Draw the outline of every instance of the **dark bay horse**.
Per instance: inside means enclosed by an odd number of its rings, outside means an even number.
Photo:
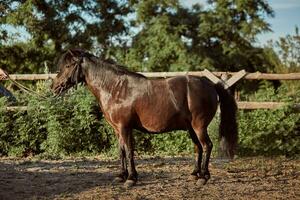
[[[125,181],[125,186],[131,186],[135,184],[137,180],[137,174],[134,162],[134,151],[132,130],[135,129],[151,133],[159,133],[174,130],[186,130],[190,133],[191,138],[195,145],[196,151],[195,165],[192,174],[201,184],[205,184],[210,177],[208,168],[211,151],[213,146],[207,132],[207,128],[215,114],[220,100],[221,119],[220,128],[220,137],[224,144],[224,150],[231,158],[234,154],[237,142],[237,129],[236,114],[237,108],[235,100],[221,84],[214,84],[207,79],[202,77],[190,76],[180,76],[169,78],[149,79],[140,74],[129,71],[123,67],[114,63],[103,60],[83,50],[77,49],[69,50],[61,56],[58,66],[60,70],[51,87],[54,92],[58,95],[75,85],[81,82],[85,83],[89,89],[95,96],[106,119],[114,129],[119,142],[121,169],[120,174],[116,177],[116,181]]]

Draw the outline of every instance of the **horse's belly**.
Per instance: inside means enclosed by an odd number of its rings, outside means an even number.
[[[142,128],[149,132],[157,133],[162,132],[164,132],[167,128],[168,127],[163,124],[159,124],[155,123],[151,124],[152,123],[148,123],[146,124],[142,124]]]
[[[146,117],[140,118],[140,122],[143,129],[147,130],[148,132],[152,132],[156,133],[174,130],[182,129],[186,129],[187,127],[187,123],[185,123],[189,120],[187,118],[180,115],[179,114],[168,117],[161,115],[157,115],[153,114],[155,115],[150,115]]]

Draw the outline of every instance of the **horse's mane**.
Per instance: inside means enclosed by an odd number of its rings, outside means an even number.
[[[109,59],[105,59],[97,57],[90,53],[81,49],[70,49],[63,54],[59,60],[58,63],[59,68],[63,67],[71,62],[73,57],[86,57],[88,58],[96,64],[95,71],[95,73],[100,72],[104,69],[109,70],[119,75],[127,75],[136,77],[141,78],[146,78],[144,75],[128,70],[125,66],[118,64],[113,60]]]
[[[97,65],[101,65],[103,69],[104,68],[110,70],[111,70],[117,74],[120,75],[127,75],[142,78],[147,78],[143,75],[135,72],[133,72],[129,70],[124,66],[116,63],[116,62],[112,60],[102,59],[98,58],[97,61]],[[100,70],[101,70],[101,67],[98,67],[95,69]]]

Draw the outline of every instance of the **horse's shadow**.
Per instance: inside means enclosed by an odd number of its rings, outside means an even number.
[[[74,195],[93,188],[100,188],[123,187],[123,185],[113,183],[114,178],[119,169],[119,162],[115,160],[110,161],[94,160],[65,161],[61,162],[35,161],[30,161],[14,162],[7,160],[9,161],[0,161],[0,199],[25,199],[48,198],[54,198],[55,196]],[[150,159],[137,159],[137,166],[147,166],[149,165],[150,169],[159,173],[159,177],[157,177],[157,173],[153,173],[148,171],[142,170],[143,167],[139,168],[139,180],[136,187],[142,187],[146,185],[151,185],[157,183],[157,181],[167,179],[173,176],[172,173],[163,170],[163,169],[158,170],[156,169],[165,165],[171,166],[189,162],[192,159],[182,158],[164,158]]]
[[[2,183],[0,186],[0,199],[27,199],[42,198],[50,198],[59,195],[75,194],[96,187],[105,187],[110,185],[113,178],[113,170],[97,170],[98,167],[102,165],[113,166],[117,164],[114,162],[92,161],[81,161],[57,163],[40,161],[34,162],[23,162],[18,164],[6,163],[0,162],[0,182]]]

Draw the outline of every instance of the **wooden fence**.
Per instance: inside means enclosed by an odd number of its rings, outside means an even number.
[[[164,77],[164,78],[183,75],[206,76],[214,82],[221,80],[224,84],[229,83],[228,87],[234,84],[241,79],[252,80],[300,80],[300,73],[295,73],[277,74],[254,72],[256,73],[248,73],[243,70],[239,72],[210,72],[207,70],[202,71],[178,72],[139,72],[147,77],[156,78],[160,77]],[[237,102],[239,109],[277,109],[281,107],[286,105],[286,103],[280,102],[250,102],[241,101]],[[13,80],[44,80],[53,79],[57,74],[13,74],[9,76]],[[300,111],[300,104],[294,104],[295,110]],[[18,107],[10,107],[9,110],[14,110],[18,109]],[[26,107],[23,107],[19,109],[26,109]],[[226,77],[225,79],[221,77]]]
[[[300,73],[292,73],[278,74],[264,73],[256,72],[254,73],[246,73],[246,74],[243,78],[243,79],[252,80],[300,80]],[[146,76],[147,77],[166,77],[164,78],[182,75],[187,75],[204,76],[204,71],[193,71],[189,72],[139,72],[142,74]],[[14,80],[43,80],[52,79],[57,75],[55,74],[11,74],[10,77]],[[224,75],[231,76],[232,76],[238,73],[239,72],[212,72],[215,76],[220,77]]]

